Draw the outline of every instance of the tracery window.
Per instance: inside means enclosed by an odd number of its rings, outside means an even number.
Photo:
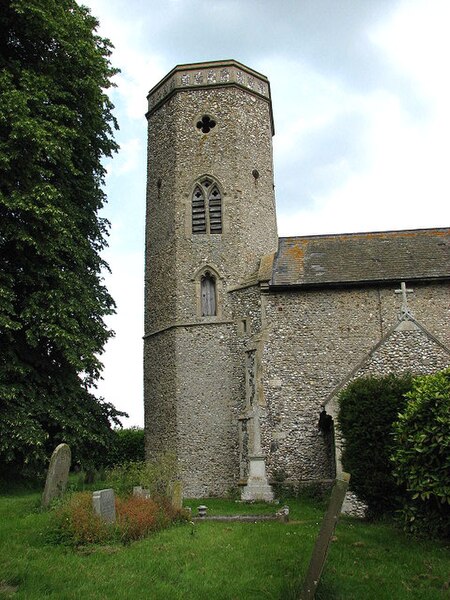
[[[214,276],[207,270],[201,277],[201,312],[202,316],[215,316],[217,313],[216,284],[216,280]]]
[[[195,187],[192,198],[192,234],[199,234],[206,233],[217,234],[222,233],[222,200],[220,191],[217,185],[209,178],[205,178],[198,184]]]

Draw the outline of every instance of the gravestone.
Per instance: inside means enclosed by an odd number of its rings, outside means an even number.
[[[57,446],[53,452],[50,461],[47,474],[45,486],[42,498],[42,506],[47,507],[56,498],[60,496],[64,493],[67,484],[69,471],[71,462],[71,453],[70,448],[67,444],[63,443]]]
[[[104,489],[104,490],[93,491],[93,504],[94,512],[100,516],[105,522],[110,523],[114,523],[116,519],[115,506],[115,497],[113,489]]]
[[[302,592],[300,596],[300,600],[313,600],[327,556],[330,543],[339,517],[349,483],[350,477],[348,473],[343,472],[340,477],[336,479],[333,488],[327,511],[324,517],[319,534],[314,547],[307,574],[304,583]]]

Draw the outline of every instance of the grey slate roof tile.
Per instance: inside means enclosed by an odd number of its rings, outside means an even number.
[[[274,258],[272,276],[269,286],[306,286],[351,284],[390,281],[400,281],[450,279],[450,228],[429,229],[312,236],[288,237],[280,238],[278,250]]]

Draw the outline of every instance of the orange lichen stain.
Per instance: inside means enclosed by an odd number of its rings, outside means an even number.
[[[300,274],[304,269],[304,259],[308,244],[308,240],[304,240],[300,241],[298,240],[292,241],[296,238],[292,238],[292,240],[289,245],[286,249],[286,253],[288,257],[294,261]]]
[[[305,247],[303,247],[299,245],[295,245],[290,247],[286,251],[288,255],[297,260],[302,260],[304,259],[305,251]]]
[[[370,233],[365,233],[357,234],[354,236],[348,236],[351,237],[358,237],[367,239],[388,238],[412,238],[417,237],[423,235],[434,235],[439,236],[448,234],[448,232],[438,231],[427,231],[415,230],[417,231],[409,230],[403,231],[378,232]]]

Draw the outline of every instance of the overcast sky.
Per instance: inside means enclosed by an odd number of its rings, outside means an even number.
[[[450,60],[450,1],[442,0],[84,0],[100,23],[100,35],[110,38],[115,47],[111,62],[122,70],[112,94],[120,127],[117,138],[122,150],[108,165],[106,188],[109,203],[104,213],[112,225],[106,258],[113,272],[104,279],[117,304],[117,314],[107,321],[117,334],[107,345],[103,360],[106,369],[97,393],[131,416],[123,425],[143,425],[142,362],[146,144],[146,94],[176,64],[233,58],[266,75],[270,79],[275,124],[274,151],[275,181],[280,236],[437,227],[449,226]]]

